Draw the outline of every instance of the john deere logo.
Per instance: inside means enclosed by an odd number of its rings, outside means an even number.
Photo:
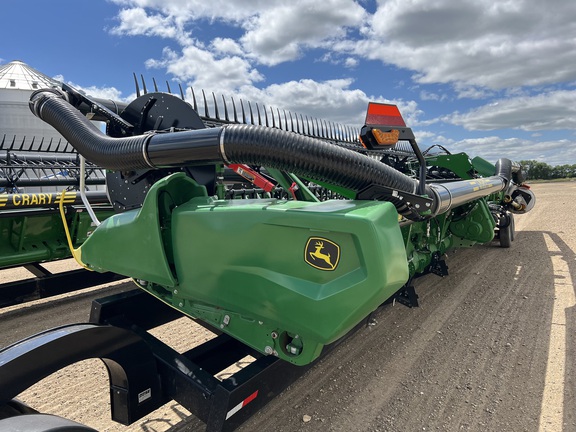
[[[340,256],[340,247],[335,243],[327,239],[316,237],[312,237],[308,239],[305,250],[305,262],[317,269],[329,271],[335,270],[338,264]]]

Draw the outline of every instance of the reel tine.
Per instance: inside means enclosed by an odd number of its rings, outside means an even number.
[[[237,115],[237,111],[234,98],[232,97],[231,96],[232,104],[233,108],[234,120],[235,123],[239,123]]]
[[[254,118],[252,106],[250,101],[248,101],[249,110],[250,114],[250,124],[254,125]]]
[[[277,112],[279,124],[279,129],[283,129],[282,125],[282,121],[280,112],[278,108],[277,107]]]
[[[142,74],[139,76],[141,76],[141,80],[144,94],[148,94],[145,81]]]
[[[134,80],[136,91],[137,98],[141,96],[137,78],[135,73],[133,73]]]
[[[262,125],[261,115],[259,105],[260,104],[256,103],[257,114],[258,118],[258,125]]]
[[[208,106],[205,93],[203,89],[202,88],[202,92],[204,104],[205,117],[209,118],[210,117],[208,109]]]
[[[284,120],[285,130],[289,131],[288,130],[288,122],[286,112],[287,111],[283,110],[284,116]]]
[[[243,124],[247,124],[246,119],[245,110],[244,106],[243,101],[241,98],[240,100],[242,112],[242,122]]]
[[[158,89],[156,81],[154,77],[152,77],[153,81],[154,88],[155,92],[158,92]]]
[[[198,109],[197,102],[195,94],[193,87],[190,87],[191,92],[193,100],[193,106],[194,110],[198,113]]]
[[[212,92],[213,99],[215,112],[215,116],[217,120],[221,120],[219,115],[219,111],[217,101],[214,92]]]
[[[224,106],[224,111],[225,121],[227,122],[231,121],[229,119],[229,115],[226,101],[224,96],[222,93],[222,98]]]
[[[349,137],[348,135],[349,142],[354,142],[356,141],[356,137],[360,134],[358,133],[356,133],[354,129],[352,127],[348,127],[349,131]]]
[[[269,121],[267,112],[268,112],[266,107],[264,104],[263,106],[265,121],[265,126],[268,127],[269,127]]]
[[[232,123],[256,125],[270,127],[321,139],[343,142],[357,143],[357,133],[351,126],[340,124],[332,121],[309,116],[276,107],[268,106],[262,103],[246,101],[240,98],[240,107],[236,106],[236,99],[232,96],[227,99],[226,95],[221,94],[217,97],[215,92],[211,92],[212,96],[210,104],[208,102],[209,95],[202,88],[203,116],[201,116],[205,120],[211,120],[219,124]],[[194,110],[200,114],[199,100],[193,87],[189,87],[192,99],[191,104]],[[146,87],[143,76],[141,75],[143,91],[141,91],[136,74],[133,75],[138,96],[148,93]],[[182,86],[178,83],[179,95],[186,102],[187,95]],[[172,93],[169,81],[165,80],[168,92]],[[153,77],[154,89],[158,91],[156,80]],[[213,102],[214,107],[212,115],[210,106]],[[231,100],[231,109],[228,105]],[[5,145],[5,138],[2,145]]]
[[[276,127],[274,114],[273,109],[271,106],[270,109],[272,120],[272,127],[274,128]]]

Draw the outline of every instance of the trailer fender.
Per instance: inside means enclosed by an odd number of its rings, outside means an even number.
[[[0,405],[5,404],[32,385],[51,374],[73,363],[91,358],[101,358],[105,364],[109,375],[112,419],[126,425],[130,424],[164,403],[155,359],[150,348],[142,338],[132,331],[122,328],[108,325],[86,324],[73,324],[52,329],[27,338],[5,348],[0,351]]]

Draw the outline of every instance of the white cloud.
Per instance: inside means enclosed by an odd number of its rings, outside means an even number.
[[[345,67],[350,68],[354,68],[358,66],[359,62],[359,60],[353,57],[347,57],[344,61],[344,63]]]
[[[62,83],[65,83],[84,94],[95,98],[108,99],[116,101],[131,102],[129,101],[133,100],[135,95],[130,95],[126,97],[122,97],[122,92],[118,89],[114,87],[90,86],[83,86],[70,81],[67,81],[63,75],[57,75],[53,77],[53,79]]]
[[[371,22],[371,28],[365,32],[367,39],[358,44],[343,46],[369,58],[376,59],[415,71],[415,79],[421,83],[459,83],[466,86],[474,86],[498,89],[515,86],[530,86],[573,81],[576,77],[572,59],[576,56],[576,28],[573,24],[573,18],[576,14],[576,2],[569,0],[554,1],[554,5],[536,0],[497,2],[490,0],[434,0],[392,0],[381,3]]]
[[[145,9],[145,8],[157,10],[164,14],[176,18],[181,22],[189,21],[199,19],[231,21],[235,21],[239,22],[248,18],[262,10],[266,10],[278,2],[266,0],[242,0],[242,2],[232,3],[228,0],[213,0],[209,1],[201,0],[111,0],[116,4],[122,7],[131,8],[133,7]]]
[[[275,6],[252,17],[244,26],[247,31],[241,38],[242,43],[247,52],[259,62],[269,65],[273,65],[298,58],[302,46],[318,47],[326,41],[342,38],[346,36],[346,27],[357,27],[365,16],[365,10],[355,2],[348,0],[297,0],[289,3],[275,3]]]
[[[270,66],[298,59],[306,49],[320,48],[329,53],[340,53],[374,59],[413,71],[415,80],[421,83],[452,83],[461,97],[482,98],[487,96],[486,89],[502,89],[511,87],[536,86],[576,80],[576,71],[572,60],[576,54],[576,30],[572,17],[576,16],[576,2],[569,0],[556,0],[553,7],[539,0],[520,0],[495,3],[491,0],[391,0],[381,1],[372,17],[364,8],[362,3],[350,0],[296,0],[289,2],[258,0],[244,0],[241,5],[222,0],[112,0],[123,8],[118,17],[119,23],[111,32],[124,35],[153,35],[177,40],[182,46],[190,45],[192,36],[203,25],[216,20],[241,32],[235,41],[223,37],[203,42],[218,52],[236,55]],[[358,31],[362,38],[352,37],[348,30]],[[355,65],[355,60],[346,60],[347,67]]]
[[[493,163],[503,157],[516,161],[525,160],[538,160],[553,165],[561,165],[571,161],[576,160],[576,141],[567,139],[563,140],[554,140],[546,141],[530,140],[515,138],[504,139],[497,136],[490,136],[488,137],[462,140],[451,143],[450,150],[452,153],[465,152],[472,157],[479,156]]]
[[[430,101],[443,101],[447,99],[447,95],[445,94],[440,94],[424,90],[420,90],[420,98],[421,100]]]
[[[215,52],[219,54],[229,54],[238,56],[242,56],[243,52],[241,46],[234,40],[230,38],[215,38],[212,42],[211,46],[213,47]]]
[[[111,0],[123,8],[113,33],[118,35],[159,37],[177,42],[147,61],[147,67],[163,69],[181,83],[219,92],[347,124],[362,125],[368,100],[390,102],[378,92],[386,92],[387,96],[402,94],[397,101],[407,122],[425,142],[433,132],[418,132],[417,127],[436,127],[443,121],[471,130],[516,129],[530,131],[576,129],[576,91],[571,90],[576,84],[576,27],[573,23],[576,7],[574,0],[555,0],[553,5],[537,0],[512,0],[497,2],[488,0],[379,0],[374,15],[369,15],[365,1],[341,0],[295,0],[288,2],[277,0],[245,0],[235,3],[221,0]],[[558,143],[575,146],[573,141],[553,141],[544,133],[529,140],[493,137],[455,142],[441,135],[436,135],[436,142],[459,147],[467,146],[491,156],[521,144],[535,157],[549,157],[538,138],[553,149]],[[313,78],[267,84],[284,62],[294,62],[311,51],[315,58],[332,66],[330,75],[315,74]],[[378,60],[398,71],[406,70],[405,82],[382,89],[360,90],[350,76],[356,72],[364,77],[371,66],[365,59]],[[452,107],[464,99],[479,106],[460,113],[436,114],[427,120],[415,101],[406,100],[407,88],[427,101],[450,100]],[[219,26],[224,30],[215,37],[213,31],[204,31],[209,24]],[[425,84],[448,84],[435,86],[433,92]],[[307,77],[304,64],[300,76]],[[315,64],[314,73],[320,70]]]
[[[162,60],[149,59],[145,64],[150,68],[165,68],[168,73],[173,75],[177,80],[199,88],[210,89],[219,89],[219,91],[231,91],[242,86],[251,85],[263,79],[262,75],[256,70],[252,68],[246,60],[236,56],[217,57],[208,51],[199,47],[191,45],[183,48],[180,54],[168,48],[164,49]]]
[[[292,81],[280,84],[274,84],[262,89],[247,87],[241,89],[241,94],[245,99],[288,110],[292,112],[300,113],[352,126],[360,126],[364,123],[368,101],[397,104],[407,124],[413,124],[417,122],[418,116],[422,114],[415,102],[400,100],[390,100],[380,96],[369,95],[358,89],[351,89],[352,79],[330,80],[321,82],[306,79],[298,81]]]
[[[124,35],[154,35],[177,40],[183,45],[190,44],[185,40],[190,38],[194,30],[194,23],[204,20],[217,20],[244,31],[238,42],[242,46],[245,54],[257,62],[268,65],[273,65],[297,59],[300,55],[303,48],[324,46],[331,41],[344,38],[348,28],[358,27],[367,16],[365,10],[354,0],[296,0],[289,3],[277,1],[255,0],[244,0],[242,5],[231,5],[227,0],[215,0],[208,2],[201,0],[113,0],[117,4],[123,7],[117,18],[120,24],[111,30],[113,34]],[[213,42],[215,48],[223,48],[223,40],[219,38]],[[238,45],[233,53],[239,56]],[[232,46],[227,42],[227,48]],[[186,32],[186,28],[193,29]]]
[[[502,99],[480,107],[464,114],[454,114],[443,119],[450,123],[462,126],[468,130],[491,130],[511,128],[529,131],[576,129],[576,91],[561,90],[541,94],[532,97],[524,96],[514,98]]]
[[[133,8],[129,9],[124,9],[119,12],[118,19],[120,23],[118,26],[111,29],[111,33],[116,35],[139,36],[154,36],[173,39],[184,42],[189,38],[189,34],[182,29],[170,16],[164,16],[160,14],[155,14],[149,15],[143,8]]]

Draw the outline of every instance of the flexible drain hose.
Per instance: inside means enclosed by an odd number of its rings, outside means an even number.
[[[56,89],[43,89],[32,93],[29,105],[31,110],[35,115],[51,125],[83,156],[91,162],[103,168],[114,170],[130,170],[150,168],[148,164],[143,160],[142,149],[151,136],[147,135],[113,138],[104,134],[91,122],[66,100],[66,94]]]
[[[241,163],[265,166],[296,174],[316,181],[329,183],[358,192],[370,185],[375,184],[411,193],[417,189],[417,181],[384,164],[356,152],[335,146],[316,139],[277,129],[251,125],[229,125],[217,128],[194,130],[172,133],[158,133],[122,138],[111,138],[101,132],[85,117],[65,100],[66,94],[52,88],[33,93],[30,102],[32,112],[55,128],[87,159],[104,168],[114,170],[132,170],[148,168],[157,168],[216,163]]]
[[[392,190],[412,194],[417,190],[418,182],[389,166],[359,153],[291,132],[261,126],[232,124],[221,127],[190,130],[173,133],[152,132],[144,135],[115,138],[105,135],[67,101],[66,93],[56,89],[47,89],[34,92],[29,103],[31,111],[56,129],[87,159],[103,168],[121,171],[164,168],[225,163],[236,163],[263,166],[288,172],[320,182],[324,182],[360,193],[369,186],[383,186]],[[426,217],[432,217],[464,203],[503,190],[510,182],[513,169],[512,162],[507,159],[501,159],[497,162],[495,175],[481,180],[465,180],[452,183],[426,185],[425,190],[433,202]],[[388,200],[395,205],[399,213],[413,220],[423,220],[401,197],[389,196]]]

